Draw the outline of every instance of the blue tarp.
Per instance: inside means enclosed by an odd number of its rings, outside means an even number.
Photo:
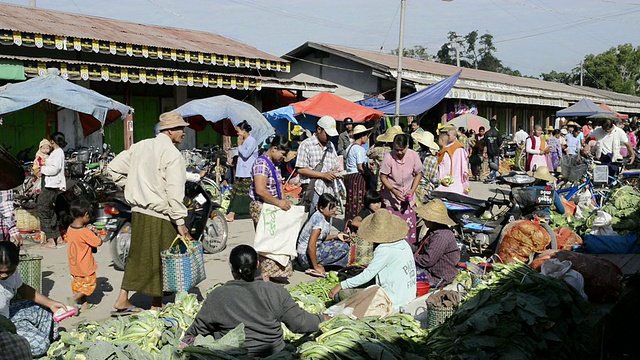
[[[380,107],[388,104],[392,102],[382,99],[375,97],[371,97],[373,98],[369,98],[362,100],[354,102],[359,105],[368,107],[373,108]]]
[[[267,120],[276,130],[276,132],[282,135],[288,133],[288,127],[290,122],[294,124],[298,124],[298,122],[294,115],[294,110],[293,106],[286,106],[274,110],[262,113],[262,114]],[[315,128],[312,128],[311,131],[315,131]],[[280,121],[283,119],[288,121]]]
[[[566,108],[556,112],[556,116],[567,117],[581,117],[594,115],[599,114],[614,114],[610,111],[608,111],[595,104],[594,102],[588,99],[582,99],[577,103]]]
[[[458,73],[427,88],[404,97],[400,99],[400,115],[416,115],[424,113],[439,103],[448,93],[453,87],[457,81],[462,71],[459,71]],[[395,108],[396,102],[392,102],[385,105],[371,107],[390,115],[395,114]]]

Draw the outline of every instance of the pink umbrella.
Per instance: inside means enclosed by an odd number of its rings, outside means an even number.
[[[479,128],[483,126],[485,130],[489,130],[489,121],[485,118],[469,113],[462,115],[451,120],[446,124],[453,124],[456,128],[463,127],[467,130],[472,129],[477,132],[479,131]]]

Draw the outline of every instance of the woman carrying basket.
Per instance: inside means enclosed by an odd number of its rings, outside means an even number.
[[[250,215],[253,221],[254,228],[258,225],[264,202],[276,206],[285,211],[291,208],[291,202],[283,196],[283,183],[279,165],[290,150],[290,144],[287,139],[280,136],[274,136],[269,143],[269,149],[255,161],[251,170],[252,182],[249,194],[253,200],[250,205]],[[260,260],[261,274],[264,280],[273,277],[290,277],[293,273],[293,266],[290,260],[287,266],[282,266],[277,262],[260,255]]]

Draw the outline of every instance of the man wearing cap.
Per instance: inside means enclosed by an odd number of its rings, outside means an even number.
[[[366,155],[366,151],[362,146],[368,142],[370,130],[363,125],[357,125],[353,131],[353,136],[354,142],[345,149],[345,164],[346,176],[344,180],[347,194],[344,223],[356,217],[359,212],[363,209],[364,203],[364,198],[367,188],[368,175],[367,171],[368,163],[368,159]]]
[[[417,281],[428,282],[433,286],[450,284],[454,279],[458,271],[456,266],[460,260],[460,251],[456,242],[455,236],[450,227],[457,225],[448,215],[447,209],[444,203],[439,199],[435,199],[427,203],[416,208],[416,212],[424,221],[426,226],[429,230],[421,242],[412,245],[415,259],[417,275]]]
[[[392,149],[390,144],[393,143],[395,136],[399,134],[404,134],[400,126],[388,127],[384,134],[377,136],[376,140],[376,144],[367,151],[367,156],[369,159],[369,165],[372,173],[377,180],[377,185],[376,190],[380,191],[382,185],[379,172],[383,161],[386,155],[391,152]]]
[[[630,165],[634,163],[635,159],[635,152],[630,143],[627,135],[622,129],[614,125],[611,119],[605,119],[600,127],[592,131],[591,136],[596,139],[596,159],[599,159],[603,165],[608,165],[610,175],[615,177],[615,174],[618,170],[618,166],[611,163],[613,162],[621,160],[620,150],[623,145],[627,150],[630,157]]]
[[[416,269],[411,248],[405,239],[409,228],[405,221],[384,209],[380,209],[363,220],[358,231],[358,238],[374,243],[374,252],[372,260],[365,270],[358,275],[343,281],[329,292],[329,297],[337,301],[343,300],[354,295],[360,289],[357,289],[375,278],[378,286],[384,290],[392,302],[393,306],[396,310],[412,301],[416,296]]]
[[[458,142],[456,136],[457,130],[455,126],[450,124],[446,124],[439,130],[442,135],[446,134],[446,139],[444,136],[438,139],[442,142],[438,160],[440,185],[435,191],[439,191],[457,193],[461,195],[467,195],[469,173],[468,155],[463,145]],[[453,181],[452,184],[445,180],[446,177],[451,177]]]
[[[132,207],[132,239],[120,292],[115,304],[113,315],[128,314],[141,311],[131,303],[128,297],[130,291],[140,292],[153,296],[152,308],[161,308],[163,294],[161,261],[160,252],[169,248],[177,234],[189,238],[189,231],[185,224],[187,210],[184,204],[186,165],[176,145],[180,144],[185,136],[184,129],[188,124],[177,111],[160,114],[159,134],[154,138],[143,140],[132,145],[130,149],[122,152],[108,165],[108,172],[117,184],[124,187],[125,198]]]
[[[319,196],[324,193],[334,194],[334,182],[339,165],[336,150],[330,138],[338,135],[336,128],[336,122],[334,118],[330,116],[322,116],[317,123],[317,129],[315,134],[301,143],[298,149],[296,167],[300,176],[303,189],[301,195],[306,206],[309,206],[309,213],[314,213]]]
[[[352,139],[353,131],[353,119],[349,117],[344,119],[345,132],[344,130],[339,136],[337,151],[338,155],[345,156],[344,152],[347,147],[355,140]]]
[[[413,120],[410,125],[411,135],[415,134],[418,135],[425,131],[421,128],[418,120]],[[413,150],[417,152],[420,150],[420,146],[417,142],[413,141],[412,148]]]

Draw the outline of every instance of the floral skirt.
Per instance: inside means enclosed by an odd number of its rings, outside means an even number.
[[[81,293],[86,296],[92,295],[96,288],[97,281],[95,272],[90,275],[85,277],[81,276],[72,276],[73,278],[71,285],[73,293]]]
[[[389,212],[401,218],[406,222],[409,227],[408,233],[405,239],[411,246],[416,243],[417,232],[416,227],[417,222],[417,218],[416,214],[414,210],[410,208],[404,211],[404,212],[396,210],[391,208],[386,208]]]
[[[364,206],[364,198],[367,190],[366,187],[366,182],[362,174],[358,173],[345,175],[345,184],[347,195],[345,210],[345,215],[344,219],[345,223],[355,218]]]
[[[31,301],[22,301],[10,304],[10,319],[16,327],[17,333],[28,341],[31,348],[32,355],[36,358],[45,355],[51,343],[59,338],[58,323],[53,321],[53,315],[51,311]]]
[[[346,267],[348,263],[350,248],[350,244],[339,240],[330,240],[328,241],[318,241],[316,248],[316,252],[317,264],[325,266],[335,266]],[[307,253],[301,254],[299,252],[297,260],[299,266],[304,270],[312,267]]]
[[[249,208],[249,213],[254,225],[254,229],[256,228],[260,218],[261,212],[263,205],[263,203],[255,201],[251,201]]]
[[[283,277],[288,278],[293,275],[293,261],[289,261],[287,265],[285,266],[280,265],[279,263],[275,261],[260,255],[259,257],[261,272],[263,278],[270,278]]]

